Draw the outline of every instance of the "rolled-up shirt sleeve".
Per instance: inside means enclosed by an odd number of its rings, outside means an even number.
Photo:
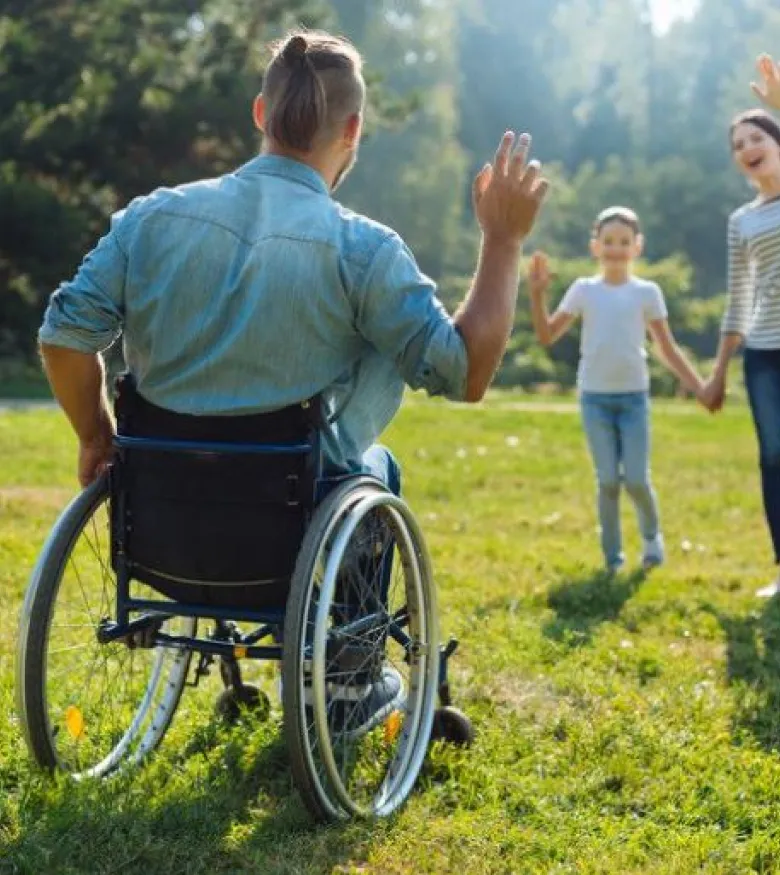
[[[442,395],[456,401],[464,399],[468,364],[465,343],[455,324],[436,294],[436,285],[420,271],[411,252],[396,234],[385,240],[374,259],[360,295],[356,328],[371,344],[394,361],[404,381],[413,389],[424,389],[431,395]]]
[[[124,211],[113,216],[111,229],[85,258],[73,279],[62,284],[51,296],[38,336],[39,342],[87,353],[103,352],[121,335],[123,324],[125,279],[127,266],[127,257],[119,239],[119,227]]]

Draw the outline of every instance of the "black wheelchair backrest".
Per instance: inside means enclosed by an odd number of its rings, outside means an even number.
[[[140,396],[129,377],[118,384],[116,456],[111,475],[112,525],[112,559],[117,572],[123,565],[131,578],[150,585],[178,601],[255,605],[284,604],[293,568],[313,505],[320,467],[318,398],[271,413],[234,416],[195,416],[177,413],[155,406]]]

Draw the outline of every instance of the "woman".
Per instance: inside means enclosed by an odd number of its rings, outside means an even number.
[[[728,224],[728,260],[729,304],[722,323],[722,332],[714,371],[705,391],[706,399],[714,409],[723,404],[729,360],[744,342],[744,366],[745,384],[758,438],[764,510],[775,553],[775,562],[780,565],[780,124],[763,109],[755,109],[739,114],[730,126],[730,146],[735,163],[757,191],[755,199],[739,208],[730,216]],[[768,56],[762,55],[757,62],[762,84],[752,83],[753,91],[768,105],[780,109],[780,67]],[[768,598],[780,593],[779,573],[774,582],[756,592],[758,596]]]

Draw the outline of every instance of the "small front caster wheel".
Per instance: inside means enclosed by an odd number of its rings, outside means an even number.
[[[431,742],[441,740],[448,743],[466,747],[471,745],[475,736],[473,725],[469,718],[460,710],[451,706],[440,707],[435,711],[431,735]]]
[[[261,720],[266,720],[270,711],[270,702],[268,696],[254,685],[243,684],[239,687],[229,687],[222,692],[217,700],[215,708],[217,714],[228,723],[234,723],[241,715],[246,710]]]

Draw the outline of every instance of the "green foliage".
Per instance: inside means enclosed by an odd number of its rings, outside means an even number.
[[[423,270],[439,278],[456,255],[461,228],[466,155],[457,140],[458,120],[455,105],[458,97],[453,84],[458,72],[455,51],[455,16],[449,0],[430,0],[424,3],[368,3],[357,15],[354,3],[337,3],[342,28],[360,47],[369,65],[382,72],[384,82],[393,92],[419,95],[416,109],[401,125],[377,130],[362,147],[360,160],[339,194],[353,207],[394,228],[411,244]]]
[[[0,10],[0,326],[0,356],[16,351],[29,354],[45,297],[70,273],[103,230],[109,213],[132,198],[161,184],[173,184],[223,172],[251,156],[257,143],[248,108],[262,80],[261,45],[284,20],[312,19],[313,3],[246,0],[171,0],[150,4],[127,0],[102,0],[84,5],[55,0],[38,0],[32,3],[5,2]]]
[[[720,321],[725,303],[723,298],[702,299],[693,293],[693,268],[683,256],[677,255],[655,262],[640,261],[636,266],[636,274],[657,283],[663,291],[667,306],[670,326],[677,340],[693,360],[709,358],[714,355]],[[523,279],[512,335],[496,380],[498,385],[531,387],[554,384],[563,390],[574,388],[579,357],[579,324],[575,326],[550,349],[542,348],[536,340],[531,322],[525,284]],[[575,279],[597,273],[597,266],[590,258],[568,259],[559,257],[552,260],[551,267],[553,275],[547,303],[552,312]],[[471,283],[471,277],[449,276],[442,281],[440,289],[443,300],[452,312],[465,297]],[[662,395],[674,395],[678,392],[676,380],[655,357],[650,357],[652,388]]]
[[[746,189],[734,173],[723,171],[715,175],[703,167],[678,156],[669,156],[650,163],[641,159],[610,156],[600,171],[592,160],[583,164],[570,177],[559,165],[552,168],[553,188],[534,235],[534,240],[557,254],[574,257],[586,250],[591,226],[596,216],[604,207],[614,204],[630,206],[640,217],[646,242],[646,255],[651,261],[683,253],[694,268],[694,281],[699,294],[709,296],[724,291],[725,273],[725,231],[728,214],[740,200],[747,200]]]

